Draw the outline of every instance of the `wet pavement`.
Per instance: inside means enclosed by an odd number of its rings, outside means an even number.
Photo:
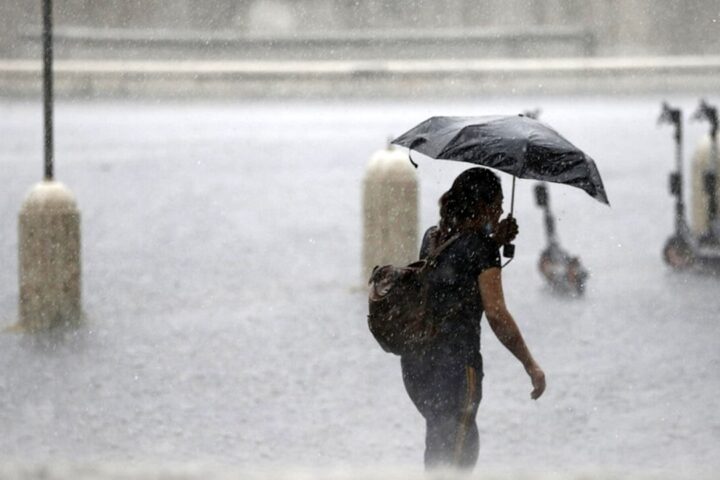
[[[484,399],[478,416],[481,438],[480,468],[513,466],[554,470],[592,466],[674,470],[719,466],[720,418],[719,279],[670,273],[659,255],[672,226],[672,200],[667,191],[667,175],[674,165],[671,129],[656,127],[661,97],[489,98],[460,102],[244,102],[212,103],[87,102],[59,103],[56,113],[56,176],[75,192],[82,215],[85,327],[66,340],[0,334],[0,460],[211,461],[243,466],[405,465],[421,470],[424,425],[403,390],[397,359],[379,350],[366,328],[360,261],[360,188],[365,165],[373,151],[429,115],[513,113],[541,106],[543,119],[596,159],[613,208],[608,208],[570,187],[550,187],[560,242],[592,271],[584,300],[554,296],[543,284],[535,264],[545,243],[541,214],[532,197],[533,182],[520,181],[515,208],[521,231],[515,260],[503,271],[507,301],[548,379],[548,391],[537,403],[529,400],[530,384],[521,367],[485,327],[482,347],[485,359]],[[0,108],[0,326],[13,324],[17,314],[17,213],[25,193],[42,175],[41,105],[4,100]],[[422,227],[437,221],[437,199],[464,165],[420,160]],[[701,124],[687,125],[687,154],[707,127]],[[697,98],[669,97],[691,113]]]

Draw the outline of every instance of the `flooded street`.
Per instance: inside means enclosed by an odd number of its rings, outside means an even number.
[[[116,102],[58,102],[56,109],[56,177],[75,193],[82,214],[84,327],[65,341],[0,334],[0,460],[214,461],[241,466],[406,466],[421,472],[425,425],[403,389],[398,358],[380,351],[366,327],[366,296],[361,275],[361,191],[365,165],[374,151],[430,115],[512,114],[539,107],[541,118],[594,158],[605,183],[611,209],[570,187],[551,186],[550,195],[562,246],[581,257],[591,276],[585,298],[572,300],[553,295],[544,285],[536,264],[545,242],[541,211],[534,203],[532,181],[519,180],[515,212],[520,226],[516,259],[503,271],[507,303],[547,376],[548,390],[538,402],[530,401],[530,379],[483,323],[484,395],[478,416],[481,444],[477,471],[492,467],[536,467],[550,470],[594,466],[648,469],[718,467],[720,440],[720,283],[718,279],[672,273],[661,260],[661,250],[673,227],[673,202],[666,177],[674,166],[672,128],[656,126],[662,97],[605,97],[481,99],[450,102],[359,101],[327,103],[304,101],[197,103]],[[17,318],[17,217],[24,195],[42,176],[42,121],[40,104],[2,100],[0,108],[0,327],[10,326]],[[466,165],[418,158],[422,230],[437,221],[437,199]],[[686,156],[688,160],[706,125],[686,123]],[[697,104],[696,97],[666,98],[684,109],[686,120]],[[510,176],[502,174],[508,211]]]

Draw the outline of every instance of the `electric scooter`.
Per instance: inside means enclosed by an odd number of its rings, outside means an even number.
[[[707,217],[707,230],[699,239],[700,245],[715,246],[720,246],[720,222],[718,216],[717,181],[718,161],[718,147],[717,142],[718,120],[717,109],[701,100],[698,109],[694,114],[692,118],[695,120],[707,120],[710,124],[710,158],[706,169],[702,174],[702,182],[704,193],[707,197],[708,202]]]
[[[550,209],[548,191],[546,184],[542,183],[535,186],[535,196],[537,205],[543,209],[547,246],[541,253],[538,265],[539,270],[550,286],[556,292],[569,295],[580,296],[584,293],[589,273],[581,264],[579,257],[571,255],[560,246],[556,232],[555,219]]]
[[[683,191],[683,146],[682,113],[679,108],[674,108],[663,102],[658,124],[673,124],[674,130],[676,171],[671,173],[669,179],[670,194],[675,197],[675,230],[673,234],[666,242],[663,249],[663,260],[671,267],[676,270],[690,270],[720,272],[720,250],[712,242],[712,234],[711,229],[699,239],[692,234],[687,224]],[[713,175],[706,175],[705,190],[709,191],[708,186],[714,186]],[[708,213],[715,218],[717,214],[715,206],[715,213]]]

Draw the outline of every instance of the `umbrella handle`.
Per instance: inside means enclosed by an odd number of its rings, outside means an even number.
[[[505,244],[503,247],[503,256],[510,259],[514,258],[515,252],[515,244]],[[510,212],[507,218],[513,218],[515,191],[516,177],[517,176],[513,175],[512,185],[511,202],[511,207]]]
[[[515,191],[516,177],[517,176],[513,175],[512,183],[511,198],[511,206],[510,210],[509,217],[513,217],[514,207]]]

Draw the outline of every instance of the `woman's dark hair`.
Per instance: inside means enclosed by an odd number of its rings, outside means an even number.
[[[498,176],[488,169],[477,167],[463,172],[456,178],[451,187],[439,200],[440,208],[439,241],[444,241],[461,229],[469,221],[474,220],[478,213],[478,205],[483,204],[490,204],[503,192]]]

